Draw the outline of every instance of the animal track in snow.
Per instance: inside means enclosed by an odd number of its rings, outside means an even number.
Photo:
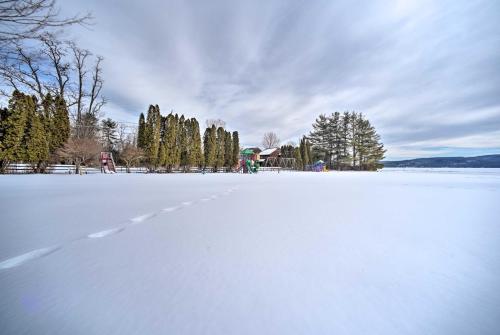
[[[52,247],[44,248],[34,250],[24,254],[0,262],[0,269],[7,269],[15,267],[20,265],[31,260],[43,257],[52,253],[60,249],[62,246],[56,246]]]

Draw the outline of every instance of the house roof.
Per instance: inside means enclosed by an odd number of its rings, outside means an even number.
[[[273,153],[277,150],[279,150],[279,148],[271,148],[263,150],[260,154],[262,156],[271,155]]]

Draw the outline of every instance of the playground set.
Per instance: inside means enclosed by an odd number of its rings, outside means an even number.
[[[325,162],[321,160],[318,160],[318,161],[310,165],[308,165],[306,166],[306,170],[312,171],[315,172],[326,172],[327,170]]]
[[[113,159],[113,156],[111,152],[102,152],[100,153],[101,173],[116,173],[116,166]]]
[[[260,167],[257,161],[257,154],[251,149],[246,149],[240,152],[240,171],[244,173],[257,173]]]

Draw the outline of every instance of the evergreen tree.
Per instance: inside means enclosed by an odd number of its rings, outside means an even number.
[[[1,145],[2,145],[5,134],[5,129],[3,128],[3,124],[4,120],[6,120],[9,113],[7,108],[0,108],[0,151],[1,149]]]
[[[104,149],[108,151],[113,151],[114,147],[115,144],[118,139],[116,131],[118,126],[116,122],[109,118],[106,119],[101,121],[102,138],[104,146]]]
[[[143,149],[145,148],[146,138],[145,131],[146,125],[145,118],[143,113],[141,113],[139,119],[138,127],[137,140],[137,147]]]
[[[300,140],[299,149],[300,152],[303,169],[305,169],[306,165],[307,165],[311,164],[310,159],[309,153],[309,149],[307,143],[306,138],[304,135],[303,138]]]
[[[223,167],[225,162],[225,157],[224,159],[225,151],[225,147],[224,143],[225,137],[225,133],[224,128],[220,127],[217,129],[216,136],[216,160],[215,165],[216,169]]]
[[[337,111],[329,117],[321,115],[313,125],[313,130],[311,133],[311,139],[313,150],[311,154],[311,143],[304,138],[299,146],[303,162],[306,161],[306,151],[309,160],[314,161],[323,156],[328,160],[330,168],[341,169],[346,169],[351,168],[357,170],[375,170],[381,167],[380,161],[384,158],[385,149],[380,141],[380,136],[376,133],[375,129],[370,123],[361,113],[351,112],[345,112],[341,115]]]
[[[311,142],[316,149],[317,153],[321,155],[321,159],[325,160],[330,168],[332,168],[332,161],[333,143],[331,134],[329,134],[329,118],[322,114],[315,120],[315,122],[313,125],[313,130],[309,136]]]
[[[358,129],[361,120],[355,112],[352,112],[350,116],[349,121],[350,125],[349,130],[351,142],[351,149],[352,163],[351,165],[353,169],[358,169],[358,164],[357,166],[358,158],[358,149],[361,144]]]
[[[213,124],[211,127],[206,129],[204,136],[204,149],[205,167],[215,167],[216,163],[217,153],[217,130]]]
[[[339,135],[341,143],[340,148],[340,156],[339,163],[342,170],[350,168],[352,159],[350,154],[349,149],[351,145],[350,130],[350,115],[347,111],[342,114],[341,123],[339,129]]]
[[[165,117],[161,116],[160,127],[160,143],[158,155],[158,165],[161,167],[166,166],[167,162],[167,150],[166,146],[167,126],[167,117]]]
[[[295,168],[298,170],[304,170],[304,163],[302,159],[300,149],[299,147],[295,147],[294,149],[293,147],[293,158],[295,158]]]
[[[2,121],[0,128],[2,129],[2,140],[0,143],[0,159],[2,173],[10,163],[24,159],[23,146],[23,140],[24,138],[29,109],[26,105],[26,96],[22,93],[16,90],[15,90],[10,98],[7,110],[3,112]]]
[[[233,166],[232,161],[232,156],[233,152],[232,143],[231,133],[229,131],[225,131],[224,134],[225,138],[224,139],[224,149],[225,147],[224,154],[224,166],[230,168]]]
[[[62,148],[69,138],[70,136],[70,124],[68,108],[65,99],[61,96],[56,96],[55,101],[54,99],[55,108],[54,123],[53,121],[54,129],[51,135],[52,146],[51,151],[52,153],[59,149]]]
[[[313,160],[312,148],[312,145],[309,140],[308,141],[306,137],[305,144],[306,153],[308,158],[308,164],[312,164],[316,161]]]
[[[39,173],[43,169],[44,163],[48,160],[49,154],[49,144],[45,136],[46,132],[42,119],[37,110],[36,99],[33,97],[25,96],[27,112],[27,119],[26,128],[23,141],[25,146],[24,155],[24,160],[32,165],[34,171]]]
[[[331,143],[332,153],[332,168],[338,170],[340,169],[341,153],[342,149],[341,147],[340,124],[340,112],[335,112],[330,116],[328,123],[328,138]]]
[[[182,136],[181,121],[178,115],[179,114],[175,114],[174,119],[174,121],[176,132],[175,146],[173,152],[173,166],[177,168],[180,164],[181,152],[181,138]]]
[[[239,142],[239,135],[237,131],[233,131],[232,136],[232,151],[233,149],[232,156],[232,166],[237,166],[239,161],[239,155],[240,151]]]
[[[295,158],[294,147],[294,146],[288,144],[286,145],[281,146],[280,151],[282,159],[283,158]]]
[[[191,142],[190,161],[190,165],[193,166],[201,166],[202,162],[202,156],[201,143],[200,130],[198,121],[194,118],[192,118],[191,121]]]
[[[145,131],[145,154],[150,170],[154,170],[156,168],[158,161],[158,155],[160,140],[160,135],[161,117],[158,105],[154,106],[150,105],[147,115]]]
[[[176,118],[171,112],[167,117],[165,128],[165,163],[167,167],[168,171],[171,171],[175,163],[176,144],[177,138],[177,132],[178,126]]]
[[[182,114],[179,120],[179,153],[180,151],[179,163],[182,167],[186,167],[190,165],[189,160],[189,149],[190,143],[188,133],[188,129],[190,126],[190,121],[185,119]]]

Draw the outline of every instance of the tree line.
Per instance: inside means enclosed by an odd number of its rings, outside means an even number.
[[[295,144],[291,143],[281,146],[280,151],[282,158],[291,158],[295,159],[295,168],[298,170],[308,170],[308,166],[314,163],[312,153],[312,146],[310,142],[307,137],[303,136],[300,141],[299,145],[297,147]]]
[[[199,123],[196,118],[187,118],[181,115],[170,113],[166,116],[161,116],[159,105],[151,105],[148,109],[146,117],[142,112],[139,117],[137,139],[137,147],[144,152],[142,162],[146,164],[150,171],[163,170],[168,172],[179,169],[187,171],[191,168],[206,168],[217,170],[221,168],[233,168],[238,164],[239,150],[239,137],[237,131],[231,132],[227,131],[221,126],[216,126],[222,122],[214,122],[205,129],[202,143]]]
[[[375,129],[365,117],[362,113],[350,112],[346,112],[342,113],[336,112],[328,116],[322,114],[314,121],[313,128],[308,137],[312,145],[312,155],[325,161],[330,169],[341,170],[375,170],[384,166],[380,162],[384,157],[385,150]]]
[[[30,164],[35,172],[43,172],[47,166],[47,164],[66,143],[70,134],[70,122],[65,101],[61,96],[52,97],[50,93],[45,94],[43,101],[39,103],[36,97],[22,93],[16,90],[10,99],[7,108],[0,109],[0,172],[4,172],[10,163],[22,161]]]

